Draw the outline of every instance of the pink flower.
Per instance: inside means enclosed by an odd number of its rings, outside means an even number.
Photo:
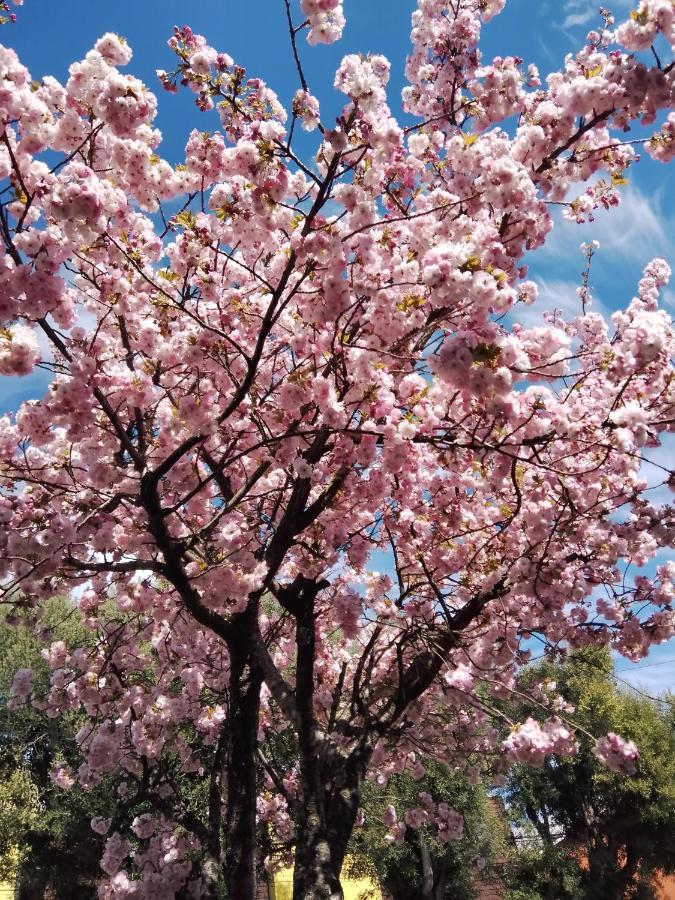
[[[101,835],[106,834],[110,827],[111,823],[111,819],[99,817],[95,817],[91,819],[90,825],[93,831]]]
[[[136,817],[133,821],[131,827],[136,836],[142,839],[146,839],[152,836],[155,832],[157,828],[157,820],[151,815],[146,813]]]
[[[311,45],[333,43],[341,37],[345,23],[341,0],[300,0],[301,9],[309,21],[310,27],[307,40]]]
[[[112,66],[119,66],[128,64],[132,57],[132,50],[123,38],[113,33],[108,32],[98,39],[94,46],[104,59]]]
[[[32,669],[24,668],[16,671],[14,675],[10,689],[10,700],[9,702],[10,708],[15,708],[27,701],[30,696],[32,688],[32,684],[35,674]]]
[[[320,120],[320,112],[319,101],[305,90],[298,90],[294,96],[292,108],[294,113],[300,120],[305,131],[313,131],[318,127]]]
[[[398,819],[395,807],[390,803],[386,808],[385,812],[382,819],[383,823],[388,827],[392,827],[397,823]]]
[[[54,765],[51,772],[52,781],[57,785],[63,789],[69,789],[74,785],[75,781],[70,768],[66,763],[60,762]]]
[[[611,732],[604,737],[598,740],[592,752],[604,765],[613,770],[631,776],[636,770],[636,764],[639,754],[637,747],[632,740],[626,741],[615,733]]]
[[[545,756],[552,752],[554,747],[554,742],[549,734],[532,718],[528,718],[525,722],[516,726],[509,737],[503,742],[502,746],[511,760],[530,764],[539,767],[543,764]]]
[[[24,376],[30,373],[40,358],[40,352],[36,338],[32,329],[22,325],[14,325],[11,329],[0,331],[0,374]]]
[[[111,73],[104,81],[95,103],[95,112],[111,129],[118,137],[134,137],[141,126],[149,124],[156,114],[156,98],[139,80],[130,76],[123,76],[117,73]]]

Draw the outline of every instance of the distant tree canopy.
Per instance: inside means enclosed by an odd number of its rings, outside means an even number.
[[[48,686],[50,669],[41,657],[39,640],[26,628],[9,624],[0,617],[0,880],[17,879],[19,900],[40,900],[49,886],[49,897],[82,900],[95,896],[95,880],[100,877],[101,838],[91,830],[90,821],[94,816],[110,816],[117,800],[110,779],[104,779],[89,791],[76,787],[69,791],[60,790],[49,777],[52,766],[59,761],[76,764],[78,759],[75,735],[84,721],[81,715],[72,712],[59,717],[49,717],[45,712],[30,706],[9,709],[6,702],[14,673],[19,669],[30,668],[34,670],[37,691]],[[69,601],[58,598],[45,604],[42,625],[45,639],[64,640],[72,647],[85,646],[92,638],[92,632],[83,628],[80,615]]]
[[[424,776],[417,780],[406,774],[393,776],[384,791],[370,784],[364,792],[364,826],[355,831],[352,843],[354,864],[351,869],[359,872],[370,868],[395,900],[422,898],[430,900],[471,900],[474,896],[475,875],[505,853],[508,829],[505,821],[501,821],[489,802],[486,788],[481,780],[472,785],[465,775],[451,772],[445,765],[429,760],[425,764]],[[389,804],[399,811],[422,808],[431,801],[437,804],[445,802],[464,817],[463,833],[458,840],[443,842],[436,829],[425,826],[418,828],[406,828],[399,841],[391,841],[391,835],[383,821]]]
[[[517,764],[510,769],[506,794],[511,814],[544,848],[531,848],[518,854],[512,870],[513,900],[547,897],[551,900],[655,898],[654,876],[657,871],[675,872],[675,707],[668,696],[661,703],[614,685],[612,660],[606,651],[577,651],[564,666],[541,665],[532,677],[556,680],[561,695],[575,708],[568,715],[590,734],[616,731],[634,740],[641,750],[635,775],[627,776],[605,769],[592,753],[592,741],[581,736],[578,755],[564,759],[548,757],[540,769]]]

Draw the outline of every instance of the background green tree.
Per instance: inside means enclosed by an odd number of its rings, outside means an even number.
[[[117,800],[112,780],[106,778],[89,792],[77,787],[65,792],[52,783],[50,773],[54,763],[61,760],[77,767],[79,763],[75,737],[83,719],[75,712],[52,718],[31,705],[9,710],[7,700],[14,673],[21,668],[32,668],[36,674],[34,685],[37,694],[47,689],[49,669],[40,656],[41,644],[28,628],[9,624],[0,618],[0,878],[10,880],[16,877],[18,900],[39,900],[43,897],[84,900],[95,897],[95,880],[101,876],[100,861],[102,838],[91,830],[90,822],[93,816],[111,817],[114,813]],[[41,623],[45,640],[64,640],[70,648],[85,646],[93,635],[83,627],[79,613],[67,600],[57,598],[44,605]]]
[[[354,855],[351,870],[354,874],[368,873],[375,876],[396,900],[419,898],[426,900],[473,900],[477,876],[490,877],[493,863],[504,856],[508,831],[504,819],[498,815],[488,798],[486,789],[482,782],[472,785],[464,775],[451,772],[445,765],[429,759],[425,764],[425,776],[418,781],[407,775],[394,775],[384,790],[369,782],[364,793],[364,826],[355,831],[349,851]],[[387,804],[394,804],[400,816],[405,809],[418,805],[419,792],[428,792],[436,803],[444,801],[464,816],[464,833],[460,840],[442,844],[435,840],[432,830],[407,828],[403,843],[394,843],[386,841],[387,829],[381,822]]]
[[[548,758],[541,769],[520,765],[511,767],[506,795],[511,817],[524,833],[535,836],[541,850],[530,847],[517,855],[511,868],[512,900],[529,900],[530,896],[555,900],[616,900],[620,898],[655,898],[654,873],[675,871],[675,714],[671,697],[658,702],[632,691],[617,689],[613,677],[613,664],[607,652],[586,650],[575,653],[563,667],[546,663],[537,668],[538,677],[547,676],[557,683],[557,690],[575,709],[569,716],[591,735],[601,736],[611,730],[635,741],[641,751],[635,776],[625,776],[604,768],[592,754],[593,741],[582,737],[578,756],[562,759]],[[528,710],[530,714],[544,719],[549,712]]]

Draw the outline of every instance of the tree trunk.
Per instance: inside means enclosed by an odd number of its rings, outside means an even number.
[[[307,809],[303,822],[297,830],[297,839],[293,886],[293,900],[343,900],[343,893],[339,878],[339,872],[332,857],[330,844],[319,816],[311,809]]]
[[[318,802],[312,800],[311,811],[305,803],[303,810],[303,819],[297,830],[296,871],[300,885],[296,892],[294,876],[294,900],[304,900],[318,898],[343,898],[339,879],[360,802],[362,782],[372,750],[368,749],[345,758],[336,754],[317,753],[318,763],[316,767]],[[303,777],[303,796],[307,797],[312,788],[308,780],[306,785]]]
[[[420,852],[422,873],[423,877],[422,886],[422,895],[425,900],[433,900],[434,896],[434,874],[430,852],[424,834],[420,833]]]
[[[230,660],[228,738],[225,769],[227,776],[227,808],[224,832],[225,845],[224,870],[228,897],[232,900],[255,900],[257,891],[256,865],[257,861],[256,818],[257,783],[257,742],[262,674],[246,648],[235,649],[230,647]]]
[[[223,795],[226,772],[227,751],[229,743],[229,724],[227,720],[222,727],[213,758],[210,775],[207,838],[205,842],[205,852],[201,861],[201,877],[202,883],[201,892],[204,900],[219,900],[221,893],[220,889],[223,873],[222,832]]]
[[[442,859],[440,869],[437,875],[434,893],[434,900],[444,900],[446,893],[447,886],[449,878],[448,858],[446,854]]]
[[[297,651],[295,696],[302,800],[296,811],[296,850],[293,900],[342,900],[343,894],[340,882],[340,874],[358,810],[364,776],[377,739],[375,734],[368,736],[358,748],[346,755],[337,750],[319,728],[314,715],[314,672],[316,649],[314,612],[315,598],[325,584],[298,578],[293,597],[289,592],[284,599],[286,607],[296,618],[296,643]]]
[[[342,900],[343,896],[339,875],[342,861],[334,859],[327,823],[326,792],[322,770],[321,752],[313,708],[315,652],[314,593],[306,587],[300,594],[296,608],[296,633],[297,655],[296,682],[296,702],[298,714],[298,740],[302,798],[302,809],[296,822],[296,854],[294,871],[293,900]]]
[[[328,795],[326,804],[327,812],[327,825],[333,860],[338,872],[341,872],[348,844],[352,834],[361,798],[363,782],[372,753],[372,740],[366,746],[356,750],[348,757],[334,755],[326,760],[324,766],[324,782]]]

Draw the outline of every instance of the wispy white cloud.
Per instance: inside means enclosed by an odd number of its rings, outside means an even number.
[[[582,241],[598,240],[601,248],[600,261],[608,251],[624,260],[647,262],[656,255],[673,249],[671,236],[675,231],[669,227],[668,216],[662,211],[659,196],[648,197],[638,187],[629,186],[622,194],[619,206],[608,210],[601,209],[595,212],[595,220],[581,225],[567,220],[560,214],[556,215],[554,229],[544,248],[539,253],[543,256],[567,259],[576,251]]]
[[[538,298],[531,306],[518,306],[511,317],[512,321],[517,322],[525,327],[533,327],[545,324],[544,313],[560,312],[563,318],[569,321],[582,313],[582,304],[577,292],[581,279],[577,282],[569,280],[537,278]],[[598,297],[594,295],[591,309],[604,317],[608,316],[608,311]]]
[[[552,28],[564,35],[567,41],[576,51],[580,49],[579,45],[580,33],[574,29],[591,23],[593,28],[601,28],[602,21],[597,0],[565,0],[562,6],[563,10],[567,15],[562,24],[555,20],[552,23]],[[609,7],[617,14],[617,22],[621,22],[624,18],[627,11],[637,5],[637,0],[613,0]]]
[[[552,63],[555,65],[559,65],[562,55],[559,50],[554,50],[550,41],[544,39],[538,33],[537,38],[537,42],[541,53],[544,59],[546,59],[548,63]]]
[[[597,14],[594,9],[588,9],[588,11],[576,13],[569,13],[564,20],[562,27],[566,29],[582,25],[587,23],[593,19]]]
[[[567,12],[581,10],[589,10],[594,13],[598,13],[598,4],[593,0],[564,0],[563,7],[564,11]],[[635,4],[635,0],[614,0],[612,7],[627,7]]]
[[[555,16],[550,16],[548,9],[546,12],[553,30],[560,32],[575,51],[579,50],[580,33],[574,29],[591,23],[593,27],[600,28],[602,21],[597,0],[563,0],[562,9],[566,16],[561,25],[557,17],[560,9],[560,3],[555,8]],[[637,0],[613,0],[611,7],[618,15],[619,22],[624,16],[624,11],[636,6]]]
[[[578,34],[573,34],[569,30],[586,24],[595,19],[599,22],[599,14],[597,4],[588,0],[566,0],[563,4],[563,11],[567,14],[561,26],[559,23],[554,25],[556,29],[561,31],[572,44],[578,43]]]
[[[567,319],[581,314],[582,308],[581,302],[577,292],[581,279],[577,282],[539,279],[538,283],[539,289],[539,295],[535,305],[544,310],[550,311],[557,308]],[[601,300],[594,294],[592,302],[592,310],[606,317],[608,312]]]
[[[646,461],[643,466],[643,475],[648,481],[650,487],[658,485],[668,478],[668,473],[675,464],[675,433],[662,433],[661,438],[661,446],[654,448],[647,448],[642,452]]]

